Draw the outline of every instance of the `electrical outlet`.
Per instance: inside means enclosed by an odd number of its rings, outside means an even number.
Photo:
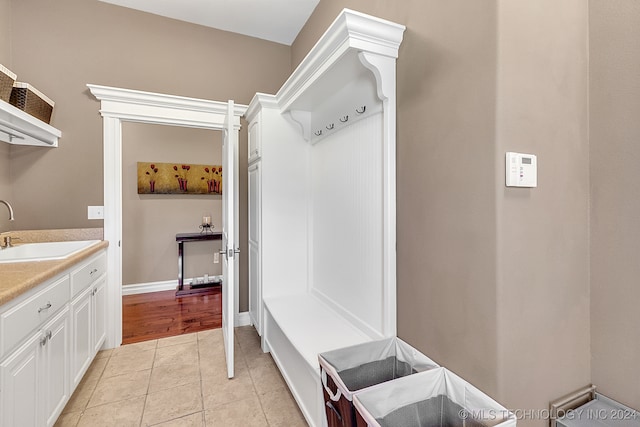
[[[104,219],[104,207],[102,206],[88,206],[88,219]]]
[[[219,255],[221,255],[217,252],[215,252],[214,255],[214,263],[219,263]]]

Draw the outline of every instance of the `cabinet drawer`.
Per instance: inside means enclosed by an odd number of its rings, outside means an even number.
[[[71,273],[71,294],[72,298],[86,288],[103,274],[106,272],[106,253],[104,251],[95,257],[94,257],[77,269]]]
[[[38,327],[47,320],[68,302],[69,298],[69,275],[65,276],[55,281],[41,291],[25,300],[0,315],[0,354],[3,355],[14,346],[30,332]]]

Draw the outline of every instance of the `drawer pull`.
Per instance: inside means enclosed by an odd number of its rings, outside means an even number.
[[[41,346],[45,346],[47,342],[48,341],[50,340],[52,336],[52,332],[50,330],[45,333],[45,334],[40,340],[40,342]]]
[[[49,310],[47,309],[51,308],[52,305],[49,301],[45,306],[41,307],[38,309],[38,313],[40,313],[45,310]]]
[[[91,275],[89,276],[91,276],[99,270],[97,268],[93,268],[95,269],[91,270],[89,274]]]

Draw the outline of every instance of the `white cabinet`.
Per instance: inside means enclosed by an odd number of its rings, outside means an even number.
[[[93,288],[87,289],[72,301],[71,306],[71,311],[73,335],[71,355],[71,361],[72,383],[74,387],[78,385],[89,366],[93,358],[94,348],[93,349],[91,320],[93,316],[93,309],[92,305],[93,297]]]
[[[250,162],[248,170],[249,254],[249,310],[251,321],[261,336],[264,328],[264,298],[270,295],[295,292],[307,281],[307,250],[306,193],[308,166],[307,159],[308,145],[299,143],[298,125],[283,119],[274,96],[257,94],[252,101],[246,114],[249,125],[249,151],[255,153]]]
[[[0,412],[3,426],[52,426],[63,409],[70,396],[69,377],[69,310],[66,305],[62,310],[41,328],[30,336],[24,344],[8,356],[0,366],[1,386]]]
[[[106,268],[106,255],[102,253],[76,268],[71,274],[71,288],[78,293],[71,302],[71,318],[73,334],[71,353],[71,364],[72,382],[73,388],[77,386],[91,363],[95,355],[104,342],[106,334],[106,307],[105,292],[106,276],[103,269]]]
[[[251,163],[260,158],[261,139],[260,138],[260,122],[257,120],[249,124],[248,131],[248,162]]]
[[[248,171],[249,175],[248,186],[248,192],[249,198],[248,203],[249,217],[248,234],[249,254],[248,258],[249,264],[249,311],[251,322],[255,327],[259,335],[262,335],[262,290],[261,281],[260,254],[261,248],[260,229],[261,219],[260,214],[261,198],[260,183],[260,170],[261,162],[258,161],[249,166]]]
[[[0,307],[0,426],[53,426],[74,390],[104,342],[106,334],[106,273],[106,252],[102,251],[76,268],[72,268]]]
[[[0,402],[0,426],[37,426],[39,422],[38,415],[35,409],[40,406],[41,397],[38,392],[40,389],[42,365],[40,358],[40,340],[44,335],[39,331],[30,337],[28,341],[6,359],[0,366],[1,387]]]
[[[69,310],[67,306],[42,329],[44,335],[40,343],[43,367],[42,372],[42,383],[41,391],[44,395],[42,402],[42,407],[44,411],[44,425],[53,426],[70,397],[69,353],[70,343]]]
[[[104,275],[94,283],[92,294],[93,298],[92,302],[93,306],[93,345],[94,355],[101,349],[105,341],[106,337],[106,275]]]

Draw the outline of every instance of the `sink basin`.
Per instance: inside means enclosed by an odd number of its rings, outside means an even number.
[[[31,243],[23,244],[0,250],[0,263],[27,262],[39,261],[58,260],[65,259],[83,250],[101,242],[100,240],[90,240],[86,241],[73,241],[53,242]]]

